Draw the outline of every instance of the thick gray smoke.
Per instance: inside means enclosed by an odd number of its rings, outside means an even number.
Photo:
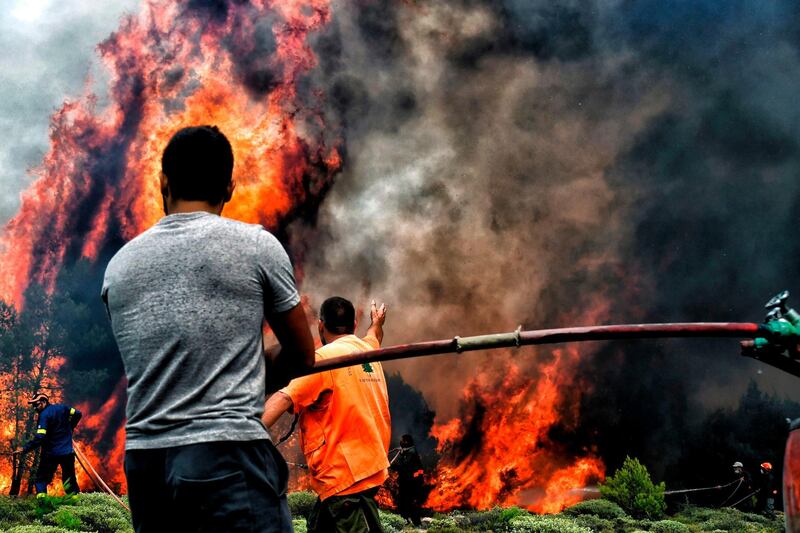
[[[340,114],[347,130],[347,166],[321,209],[315,231],[296,223],[290,230],[293,247],[305,246],[305,288],[315,306],[331,294],[343,294],[365,305],[372,296],[389,302],[388,344],[512,329],[623,321],[760,321],[763,302],[781,288],[800,289],[796,276],[800,253],[793,231],[800,212],[798,189],[800,114],[793,95],[800,82],[798,7],[792,1],[678,2],[523,1],[488,2],[451,0],[440,2],[369,1],[337,4],[329,30],[313,44],[321,62],[316,74],[326,78],[330,106]],[[795,379],[739,357],[736,342],[687,343],[654,342],[586,349],[579,373],[595,386],[583,399],[606,402],[591,413],[648,435],[630,446],[633,453],[662,441],[662,432],[679,431],[709,407],[732,404],[752,378],[768,390],[798,398]],[[495,353],[394,364],[408,382],[421,390],[442,421],[456,414],[462,386],[471,377],[508,356]],[[549,352],[521,351],[515,359],[533,369]]]

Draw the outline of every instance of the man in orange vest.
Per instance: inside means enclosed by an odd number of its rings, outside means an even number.
[[[382,532],[374,495],[389,475],[387,456],[391,430],[387,388],[381,363],[375,362],[315,374],[296,379],[268,399],[262,420],[269,429],[286,410],[298,414],[302,449],[309,467],[312,487],[319,497],[308,522],[308,533],[349,533]],[[318,327],[322,347],[316,350],[316,361],[354,353],[378,349],[382,340],[386,306],[371,304],[371,324],[364,339],[354,335],[357,324],[353,304],[342,297],[331,297],[321,305]]]

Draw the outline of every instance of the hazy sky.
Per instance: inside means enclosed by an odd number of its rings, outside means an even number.
[[[0,148],[0,223],[5,223],[16,211],[19,205],[19,193],[32,181],[27,169],[37,165],[47,149],[49,116],[67,97],[79,95],[89,74],[102,81],[102,70],[97,61],[96,45],[117,28],[121,16],[136,10],[137,0],[116,0],[112,2],[93,2],[86,0],[0,0],[0,126],[4,133]]]

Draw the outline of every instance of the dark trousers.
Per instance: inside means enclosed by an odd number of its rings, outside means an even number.
[[[309,517],[308,524],[308,533],[383,533],[376,502],[374,498],[380,487],[376,487],[358,493],[341,496],[332,496],[323,501],[318,499]]]
[[[398,514],[409,520],[415,525],[421,525],[420,494],[421,493],[420,484],[415,477],[409,480],[400,479],[398,484],[397,507]]]
[[[285,461],[269,440],[240,442],[217,442],[148,450],[128,450],[125,455],[125,470],[134,529],[138,533],[171,532],[248,533],[292,533],[292,524],[286,497],[288,469]]]
[[[56,469],[60,466],[62,482],[64,489],[67,494],[74,494],[79,492],[79,488],[76,479],[74,461],[75,463],[75,456],[73,452],[65,455],[53,455],[43,452],[40,457],[39,463],[34,481],[37,494],[46,494],[48,485],[52,482]]]

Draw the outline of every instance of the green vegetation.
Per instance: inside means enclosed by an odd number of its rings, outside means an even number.
[[[603,498],[617,504],[629,514],[638,518],[656,519],[662,517],[666,508],[666,504],[664,495],[665,487],[664,483],[654,484],[651,479],[646,467],[637,460],[627,456],[621,467],[600,486],[600,491]]]
[[[616,504],[606,500],[592,500],[579,503],[555,515],[536,515],[518,507],[496,508],[485,511],[455,511],[445,514],[437,514],[426,520],[423,530],[427,533],[633,533],[643,532],[664,533],[687,533],[724,532],[741,533],[783,533],[783,517],[780,512],[771,518],[730,509],[712,509],[687,506],[666,519],[658,520],[631,517]],[[42,501],[32,497],[14,498],[0,495],[0,533],[131,533],[130,515],[109,496],[97,493],[84,493],[75,498],[47,498]],[[294,518],[293,522],[295,533],[307,533],[306,519],[303,513],[309,511],[315,497],[310,492],[291,493],[289,498]],[[380,515],[385,533],[410,533],[419,531],[395,513],[381,510]]]
[[[317,499],[316,494],[310,491],[296,491],[288,494],[287,498],[289,507],[292,515],[295,518],[303,518],[307,520],[312,510]],[[306,528],[304,524],[302,528]],[[298,531],[296,527],[294,531]]]
[[[593,500],[586,500],[564,510],[563,515],[572,516],[593,515],[605,519],[611,519],[620,518],[626,516],[625,511],[617,504],[605,499],[595,499]]]

